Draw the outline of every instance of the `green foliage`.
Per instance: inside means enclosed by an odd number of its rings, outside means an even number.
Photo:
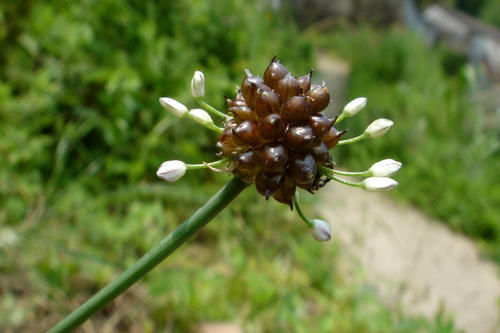
[[[378,32],[365,28],[358,31],[340,31],[324,38],[323,42],[351,62],[352,68],[349,91],[350,97],[366,96],[369,102],[366,110],[355,117],[346,120],[344,126],[350,129],[352,135],[362,132],[373,119],[384,117],[394,120],[395,125],[383,139],[373,140],[341,149],[340,161],[354,169],[364,170],[376,160],[393,157],[404,163],[404,167],[397,177],[401,185],[394,193],[413,202],[426,212],[443,220],[452,227],[485,243],[493,256],[500,261],[500,193],[498,173],[500,166],[499,126],[485,123],[483,111],[470,102],[467,96],[467,85],[461,71],[453,70],[456,66],[447,52],[430,52],[416,36],[397,30]],[[446,73],[456,73],[449,77]]]
[[[171,231],[224,183],[228,177],[207,172],[193,172],[172,186],[158,181],[153,173],[162,161],[175,158],[191,162],[214,160],[216,136],[195,124],[166,114],[158,104],[158,96],[170,96],[194,106],[189,94],[189,82],[195,69],[204,70],[207,80],[207,99],[219,107],[223,106],[222,92],[231,95],[242,77],[243,66],[262,71],[275,53],[295,72],[305,72],[311,65],[311,45],[298,35],[293,24],[265,9],[259,1],[138,1],[86,0],[82,1],[44,1],[2,2],[0,6],[0,130],[0,314],[0,331],[43,331],[94,293]],[[91,320],[96,329],[133,332],[173,331],[186,332],[202,321],[237,321],[253,332],[385,332],[389,331],[410,332],[440,328],[441,323],[403,317],[398,311],[390,311],[377,301],[376,292],[342,276],[337,270],[335,247],[316,243],[297,220],[275,204],[255,204],[263,201],[250,189],[237,203],[228,209],[185,247]],[[451,326],[441,332],[453,331]]]

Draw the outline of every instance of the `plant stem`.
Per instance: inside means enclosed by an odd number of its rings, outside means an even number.
[[[74,329],[127,289],[138,280],[160,263],[180,246],[188,240],[193,234],[204,226],[213,218],[223,210],[234,198],[236,198],[247,185],[235,177],[229,182],[189,218],[178,227],[157,245],[149,251],[134,264],[106,286],[48,331],[48,333],[53,333],[68,332]]]
[[[337,145],[339,146],[342,145],[353,143],[363,140],[369,137],[368,136],[366,133],[364,133],[356,137],[349,139],[344,140],[340,140]]]
[[[349,176],[353,176],[362,177],[367,176],[370,174],[369,171],[355,172],[342,171],[334,169],[331,169],[323,166],[319,166],[319,167],[323,173],[338,174],[338,175]]]
[[[228,115],[223,113],[202,100],[202,98],[198,98],[196,99],[198,103],[209,111],[216,115],[225,119],[226,119],[229,117]]]
[[[186,164],[186,166],[188,170],[203,169],[210,167],[214,167],[227,163],[229,160],[225,158],[220,160],[206,163],[196,164]]]
[[[313,226],[312,222],[308,219],[306,218],[301,209],[299,205],[298,198],[298,193],[297,191],[294,195],[293,199],[297,212],[299,216],[306,224],[309,228],[312,228]]]

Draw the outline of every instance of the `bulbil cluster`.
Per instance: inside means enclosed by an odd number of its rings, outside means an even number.
[[[246,183],[255,183],[258,192],[267,198],[273,196],[276,201],[292,206],[292,200],[297,186],[312,192],[325,184],[329,180],[318,172],[318,166],[334,167],[329,150],[336,145],[345,131],[339,131],[333,126],[336,118],[329,118],[321,113],[330,103],[330,95],[326,86],[311,83],[312,71],[305,75],[294,77],[275,57],[265,71],[262,78],[253,74],[248,70],[234,99],[227,99],[228,107],[227,112],[231,116],[225,123],[224,130],[217,143],[220,155],[231,160],[234,174]]]

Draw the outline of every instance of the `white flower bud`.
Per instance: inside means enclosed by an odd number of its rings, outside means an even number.
[[[171,98],[167,97],[161,97],[159,100],[160,104],[168,111],[172,113],[176,116],[179,117],[183,117],[188,111],[187,107],[181,103]]]
[[[191,82],[191,92],[193,97],[196,98],[203,97],[205,93],[204,74],[200,71],[195,71],[194,75]]]
[[[331,229],[329,224],[325,221],[317,219],[314,219],[310,221],[313,225],[311,229],[311,232],[314,238],[318,241],[322,242],[329,241],[331,238]]]
[[[344,108],[342,113],[349,117],[353,116],[363,109],[366,105],[367,101],[367,98],[363,97],[359,97],[349,102]]]
[[[364,188],[369,191],[385,191],[389,190],[398,185],[398,182],[390,178],[386,177],[370,177],[365,179],[362,183]]]
[[[385,159],[375,163],[370,167],[368,171],[369,171],[370,175],[378,177],[387,177],[391,176],[397,172],[402,167],[402,163],[394,160],[392,159]]]
[[[382,136],[386,133],[393,124],[393,121],[383,118],[381,118],[374,121],[366,128],[365,133],[367,133],[370,137],[374,138]]]
[[[213,121],[209,114],[205,111],[201,109],[191,109],[189,113],[189,117],[193,119],[195,121],[203,125],[212,125]]]
[[[161,164],[156,173],[157,176],[169,182],[174,182],[180,178],[185,174],[187,168],[185,163],[179,160],[169,160],[171,161],[166,161]]]

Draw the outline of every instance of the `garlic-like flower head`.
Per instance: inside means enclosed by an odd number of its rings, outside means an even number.
[[[392,159],[385,159],[380,161],[373,164],[368,170],[370,175],[378,177],[389,177],[398,172],[401,167],[402,167],[402,163],[394,160]]]
[[[191,93],[194,98],[199,98],[204,96],[205,92],[205,81],[204,74],[200,71],[196,71],[192,79],[191,84]]]
[[[158,169],[156,173],[157,176],[169,182],[175,182],[185,174],[187,167],[185,163],[179,160],[170,160],[162,163]]]
[[[386,191],[391,189],[398,185],[398,182],[392,179],[393,178],[383,177],[371,177],[367,178],[361,183],[366,190],[371,191]]]
[[[318,219],[314,219],[310,221],[312,223],[311,232],[314,238],[318,241],[322,242],[329,241],[331,238],[331,229],[329,224],[325,221]]]
[[[390,119],[381,118],[374,121],[366,128],[365,133],[369,135],[372,138],[374,138],[382,136],[387,132],[394,123]]]
[[[174,99],[167,97],[160,97],[159,101],[163,108],[170,112],[176,116],[181,117],[185,116],[188,112],[188,108],[183,104]]]

